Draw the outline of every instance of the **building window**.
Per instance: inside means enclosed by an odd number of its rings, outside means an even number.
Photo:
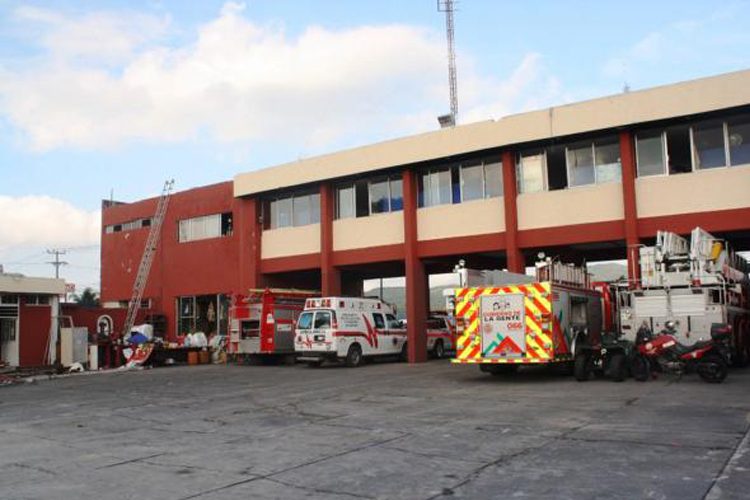
[[[639,132],[636,136],[636,151],[638,176],[641,177],[665,174],[664,141],[664,134],[660,131],[645,131]]]
[[[403,191],[402,180],[400,176],[385,176],[372,179],[364,179],[341,185],[336,188],[336,218],[365,217],[371,215],[399,211],[403,209]]]
[[[581,143],[567,147],[568,176],[570,180],[570,186],[577,186],[621,181],[621,165],[618,138],[609,138],[599,139],[592,142]]]
[[[569,146],[566,151],[568,171],[568,175],[570,182],[570,186],[578,186],[591,184],[595,183],[594,162],[593,147],[591,143],[585,143],[583,144]]]
[[[485,198],[499,197],[503,195],[503,187],[502,164],[500,159],[485,161],[483,166],[484,170],[484,178]]]
[[[594,157],[596,181],[597,184],[612,182],[620,182],[622,178],[622,171],[619,140],[616,136],[611,138],[601,139],[594,141]]]
[[[231,212],[220,214],[215,214],[187,219],[180,220],[178,224],[178,238],[179,242],[186,242],[195,241],[226,236],[231,236],[233,228]]]
[[[452,189],[452,179],[451,170],[448,166],[443,168],[430,170],[422,174],[421,179],[422,202],[421,206],[426,207],[436,206],[444,204],[450,204],[453,202]]]
[[[545,155],[543,151],[525,152],[519,155],[517,166],[517,180],[519,193],[528,193],[537,192],[545,190]]]
[[[470,201],[484,198],[484,170],[481,162],[473,162],[460,165],[461,201]]]
[[[733,166],[737,165],[750,164],[750,115],[741,116],[729,119],[727,123],[728,147],[729,147],[730,163]]]
[[[178,300],[179,316],[178,335],[183,335],[195,332],[195,297],[191,296],[189,297],[180,297]]]
[[[671,127],[666,130],[667,152],[667,162],[670,175],[674,174],[687,173],[692,171],[690,127],[686,126],[679,126]]]
[[[271,200],[269,204],[270,212],[269,228],[272,229],[295,226],[302,226],[312,224],[319,223],[320,219],[320,197],[319,193],[314,193],[310,194],[299,194]]]
[[[696,170],[723,167],[727,165],[726,156],[726,151],[724,138],[725,132],[723,122],[718,122],[714,121],[695,125],[692,129],[693,137],[694,153],[693,160]]]
[[[144,218],[142,219],[138,219],[118,224],[110,225],[105,226],[104,230],[105,234],[111,234],[117,232],[129,231],[144,228],[150,227],[151,223],[151,218]]]
[[[354,184],[347,184],[349,185],[339,186],[336,190],[336,217],[339,219],[355,217],[355,191]]]
[[[45,306],[50,304],[50,297],[47,295],[27,295],[25,298],[26,305],[40,305]]]

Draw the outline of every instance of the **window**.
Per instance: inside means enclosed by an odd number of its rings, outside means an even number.
[[[178,236],[180,242],[187,242],[232,235],[232,215],[230,211],[229,213],[215,214],[187,219],[179,221]]]
[[[311,329],[313,321],[313,312],[303,312],[299,317],[297,324],[297,329],[303,330],[307,330]]]
[[[696,125],[692,127],[693,137],[694,155],[693,159],[696,169],[707,169],[719,167],[723,167],[727,165],[725,144],[724,139],[724,126],[723,122],[708,122]]]
[[[25,297],[26,301],[26,305],[50,305],[50,297],[47,295],[28,295]]]
[[[732,166],[746,164],[750,164],[750,115],[732,118],[728,120],[727,127],[728,142],[730,158],[730,163]]]
[[[397,211],[403,210],[403,183],[402,178],[398,177],[392,177],[390,180],[390,194],[391,206],[390,208],[392,212]]]
[[[421,176],[423,198],[422,201],[422,206],[427,207],[435,206],[445,204],[451,204],[453,200],[452,191],[451,169],[447,167],[445,168],[432,170],[425,173]]]
[[[485,191],[485,198],[499,197],[503,195],[503,187],[502,162],[498,159],[487,162],[484,163]]]
[[[19,300],[18,295],[0,295],[0,304],[18,304]]]
[[[382,314],[378,313],[373,313],[373,317],[374,325],[375,329],[382,330],[386,328],[384,319]]]
[[[461,201],[470,201],[484,198],[484,174],[482,162],[474,162],[461,165],[460,170]]]
[[[665,173],[664,148],[664,137],[662,131],[647,131],[643,132],[639,132],[636,137],[637,163],[638,176],[641,177],[655,175],[661,175]]]
[[[593,148],[590,142],[582,144],[569,146],[566,151],[568,170],[568,174],[570,181],[570,186],[580,186],[595,183]]]
[[[183,335],[195,332],[195,297],[181,297],[178,299],[179,315],[178,335]]]
[[[150,227],[151,223],[151,218],[144,218],[125,222],[118,224],[105,226],[104,230],[105,234],[111,234],[116,232],[129,231],[138,229],[143,228]]]
[[[616,136],[612,138],[602,139],[594,141],[594,158],[596,182],[598,184],[613,182],[620,182],[622,177],[622,169],[621,165],[619,140]]]
[[[369,198],[370,214],[386,213],[390,211],[390,204],[389,183],[387,178],[369,182]]]
[[[667,149],[667,161],[669,173],[672,174],[687,173],[692,171],[692,165],[690,141],[690,129],[687,125],[668,128],[666,131]]]
[[[328,311],[317,311],[315,314],[314,325],[314,329],[327,329],[331,327],[331,313]]]
[[[320,222],[320,197],[319,193],[312,193],[289,196],[282,198],[271,200],[269,204],[270,220],[268,221],[270,229],[275,229],[294,226],[300,226],[318,223]]]
[[[355,217],[355,191],[353,183],[337,188],[336,195],[336,217],[339,219]]]
[[[401,325],[399,321],[391,314],[386,314],[387,324],[388,322],[388,328],[392,330],[395,329],[401,329]]]
[[[16,341],[17,319],[15,318],[0,317],[0,341]]]
[[[544,174],[545,158],[544,152],[528,152],[519,154],[519,160],[517,166],[517,178],[519,193],[528,193],[542,191],[545,189],[545,178]]]

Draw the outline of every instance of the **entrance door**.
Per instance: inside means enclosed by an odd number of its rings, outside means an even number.
[[[19,362],[18,324],[18,318],[0,317],[0,354],[2,361],[11,366],[18,366]]]
[[[525,318],[524,295],[520,294],[481,295],[480,312],[480,324],[482,339],[482,355],[486,358],[519,358],[525,356],[526,350]]]

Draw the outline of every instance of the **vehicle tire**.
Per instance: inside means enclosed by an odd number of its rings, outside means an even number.
[[[626,367],[626,355],[622,352],[616,352],[610,356],[609,355],[608,368],[609,376],[616,382],[622,382],[626,377],[627,370]]]
[[[720,383],[728,376],[728,367],[726,362],[723,357],[717,354],[708,353],[698,363],[696,369],[700,377],[705,381],[709,383]]]
[[[434,357],[438,359],[442,359],[445,355],[445,348],[442,339],[437,339],[435,342],[433,349],[433,353]]]
[[[645,357],[639,354],[634,354],[631,364],[631,372],[635,380],[642,382],[647,381],[650,375],[650,364],[649,360]]]
[[[345,363],[347,367],[357,367],[361,365],[363,360],[362,350],[359,344],[352,344],[349,348],[345,359]]]
[[[574,360],[574,376],[577,381],[582,382],[589,380],[591,373],[592,358],[590,353],[582,352],[577,354]]]
[[[407,343],[405,342],[402,347],[401,351],[398,358],[400,362],[407,362],[408,360],[408,350]]]

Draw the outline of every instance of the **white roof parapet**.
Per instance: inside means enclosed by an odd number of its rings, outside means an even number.
[[[0,274],[0,293],[14,293],[63,295],[65,292],[65,281],[62,279],[48,278],[26,277],[18,274]]]
[[[615,95],[503,117],[497,120],[491,120],[442,129],[354,148],[236,175],[234,179],[234,195],[238,197],[399,166],[515,144],[620,127],[741,106],[750,105],[750,69]]]

